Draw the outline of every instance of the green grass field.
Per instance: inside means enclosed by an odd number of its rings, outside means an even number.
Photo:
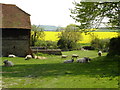
[[[24,58],[22,58],[18,57],[14,58],[3,57],[2,60],[3,60],[7,59],[11,61],[16,65],[13,67],[4,67],[2,68],[2,72],[3,78],[2,76],[3,84],[2,82],[3,88],[118,88],[118,79],[119,75],[118,70],[118,61],[120,58],[120,57],[117,57],[117,56],[113,58],[105,57],[106,53],[103,53],[102,57],[98,57],[96,51],[69,51],[67,52],[61,52],[64,54],[68,55],[68,58],[64,59],[63,60],[60,56],[48,55],[46,60],[32,59],[28,60],[24,60]],[[66,60],[70,59],[72,54],[77,54],[80,56],[79,58],[86,56],[87,56],[93,59],[90,63],[75,63],[77,62],[71,63],[63,63],[64,60]]]

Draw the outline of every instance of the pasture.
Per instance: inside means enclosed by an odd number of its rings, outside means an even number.
[[[118,61],[120,58],[120,57],[117,56],[113,58],[111,57],[106,57],[106,54],[108,53],[102,53],[104,54],[100,57],[97,56],[97,52],[95,51],[70,51],[66,52],[62,52],[62,54],[67,55],[68,55],[68,57],[63,59],[61,56],[49,55],[44,55],[44,54],[42,55],[48,58],[44,60],[36,59],[24,60],[24,58],[20,58],[20,57],[13,58],[3,57],[2,60],[8,59],[8,60],[12,61],[15,65],[16,66],[10,67],[3,67],[2,70],[2,81],[3,79],[2,86],[4,88],[118,88],[118,79],[119,75],[118,70]],[[63,63],[64,60],[68,60],[70,59],[72,54],[77,54],[80,56],[79,58],[87,56],[93,59],[90,63],[76,63],[76,59],[74,63]]]

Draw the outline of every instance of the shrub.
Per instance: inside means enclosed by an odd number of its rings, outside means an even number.
[[[59,39],[59,40],[57,44],[60,49],[65,50],[75,50],[80,49],[80,44],[75,42],[71,40],[68,40],[64,38],[63,38]]]
[[[109,41],[111,40],[107,39],[100,39],[96,38],[91,41],[91,46],[95,48],[97,50],[101,50],[106,52],[107,50],[108,52]]]
[[[57,49],[58,47],[57,46],[57,42],[51,41],[38,40],[35,44],[35,46],[42,47],[44,47],[48,49]]]
[[[38,40],[39,41],[35,42],[35,46],[43,47],[47,47],[47,45],[46,41]]]
[[[68,46],[70,43],[71,42],[67,40],[62,38],[58,40],[57,44],[58,48],[59,48],[63,50],[68,50],[69,48],[69,46]]]
[[[90,46],[83,46],[82,48],[86,50],[94,50],[94,47]]]
[[[50,41],[46,41],[47,47],[47,48],[52,49],[57,49],[58,48],[57,43],[58,42]]]
[[[108,56],[120,55],[120,37],[116,38],[112,38],[110,41],[109,47],[109,51]]]

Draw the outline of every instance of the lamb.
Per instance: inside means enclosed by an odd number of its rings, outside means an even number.
[[[77,59],[77,61],[75,62],[80,63],[86,63],[92,60],[88,57],[84,57],[84,58]]]
[[[64,63],[73,63],[74,61],[74,59],[70,60],[65,60]]]
[[[32,59],[32,55],[27,55],[25,58],[25,60]]]
[[[13,58],[16,57],[15,55],[11,54],[7,56]]]
[[[101,56],[102,55],[102,51],[98,51],[98,56]]]
[[[72,58],[75,58],[80,57],[78,55],[74,54],[73,53]]]
[[[6,60],[5,60],[3,61],[4,65],[2,66],[7,66],[10,67],[15,65],[10,61]]]
[[[65,55],[62,55],[61,58],[67,58],[69,56]]]

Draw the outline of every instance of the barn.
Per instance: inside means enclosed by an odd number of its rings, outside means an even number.
[[[15,5],[9,4],[0,4],[0,7],[2,7],[0,10],[0,12],[3,14],[0,14],[0,17],[2,17],[2,22],[0,24],[3,24],[1,25],[0,26],[0,30],[2,30],[2,56],[8,56],[9,54],[13,54],[17,56],[24,56],[28,54],[30,54],[30,35],[31,29],[30,14],[27,13]]]

